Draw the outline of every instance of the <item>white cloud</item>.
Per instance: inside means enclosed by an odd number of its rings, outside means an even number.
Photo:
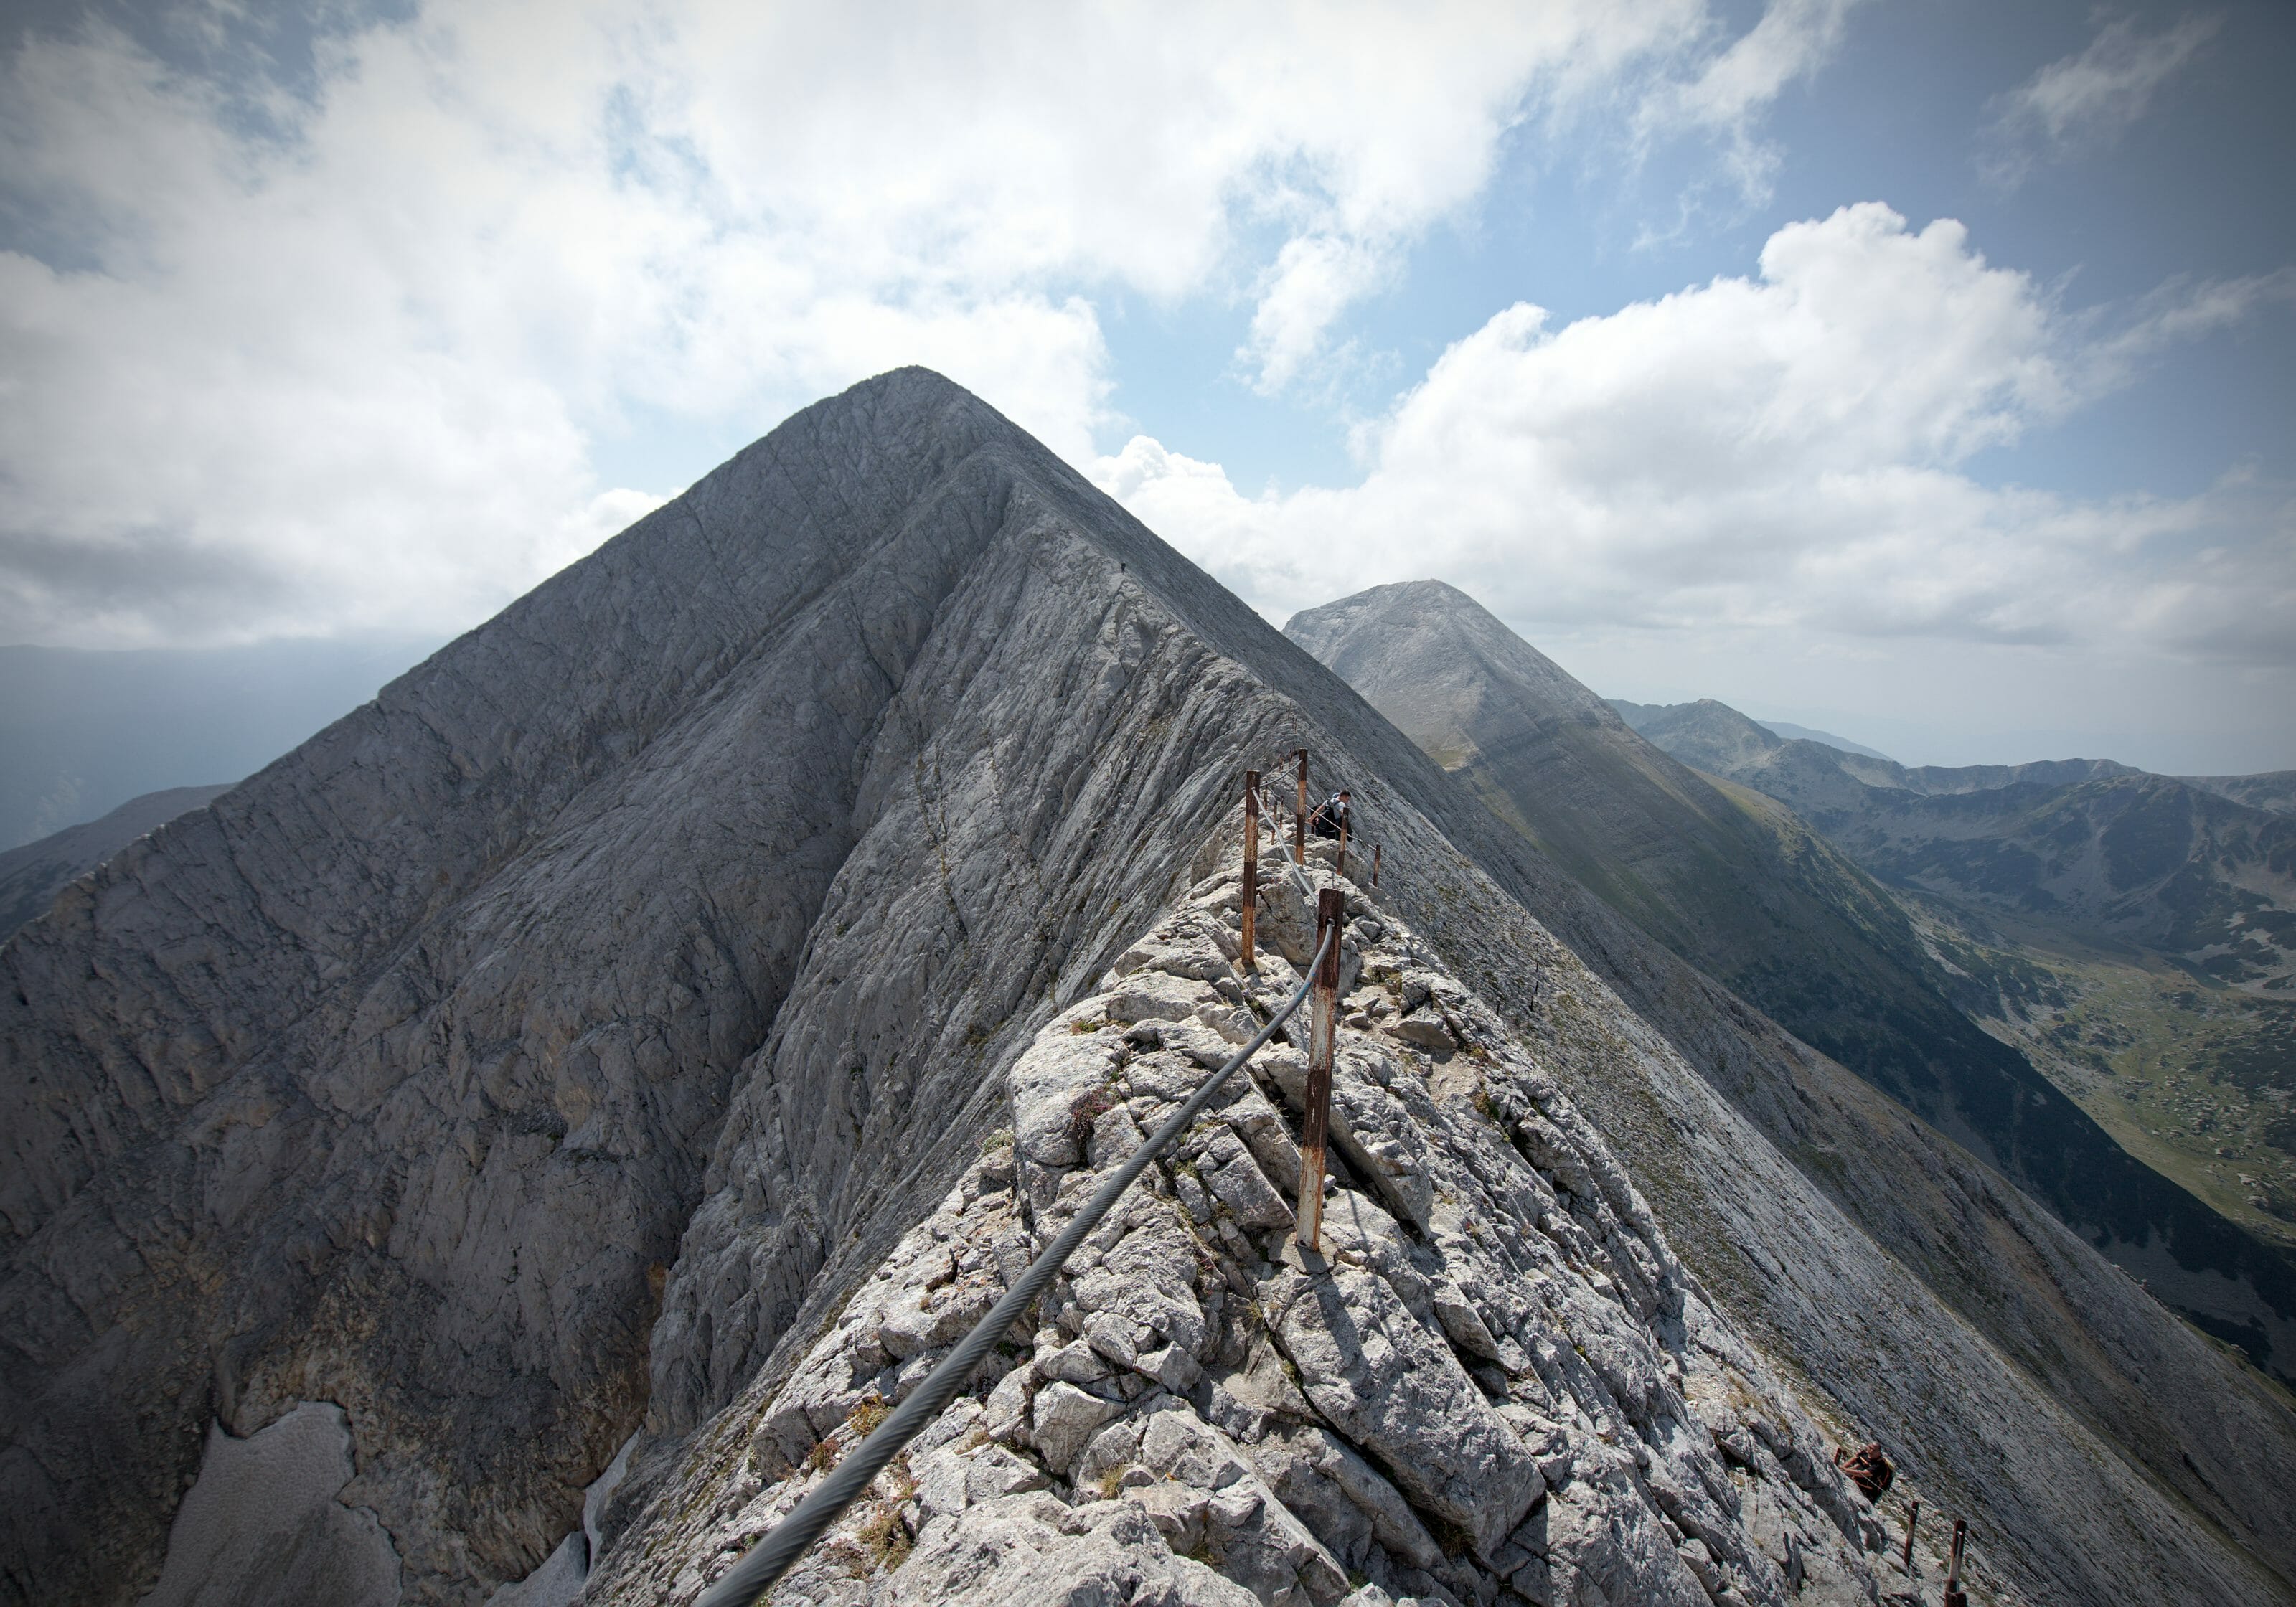
[[[938,365],[1083,462],[1111,383],[1097,299],[1120,290],[1165,302],[1257,286],[1248,373],[1275,389],[1315,365],[1348,307],[1391,276],[1414,238],[1482,193],[1511,128],[1699,74],[1725,39],[1701,0],[1424,8],[1357,4],[1338,15],[1198,4],[790,7],[710,0],[664,10],[644,0],[488,0],[327,36],[299,95],[167,65],[94,23],[70,39],[23,34],[0,61],[0,212],[15,233],[0,270],[0,640],[179,641],[367,627],[435,629],[472,622],[668,487],[602,484],[593,446],[634,415],[743,436],[867,373],[910,360]]]
[[[1677,94],[1656,103],[1680,119],[1710,127],[1729,128],[1742,126],[1790,85],[1810,76],[1838,45],[1849,11],[1857,0],[1774,0],[1755,27],[1724,51]]]
[[[1239,355],[1256,373],[1255,388],[1265,395],[1285,389],[1324,347],[1327,332],[1350,306],[1390,275],[1396,266],[1390,255],[1355,242],[1314,234],[1288,241],[1264,278],[1250,329],[1250,340]]]
[[[2296,577],[2284,496],[2229,483],[2201,497],[2090,500],[1984,484],[1968,471],[1972,457],[2055,419],[2126,378],[2130,354],[2254,306],[2278,281],[2191,288],[2148,302],[2116,332],[2059,313],[2025,275],[1988,265],[1951,219],[1915,230],[1888,208],[1869,202],[1777,231],[1752,278],[1726,278],[1553,330],[1541,308],[1518,304],[1449,348],[1377,431],[1370,471],[1359,485],[1245,498],[1218,469],[1137,439],[1095,470],[1111,493],[1273,617],[1371,584],[1439,574],[1542,633],[1605,628],[1792,631],[1815,641],[1915,637],[1998,644],[2079,642],[2286,665],[2296,660]]]
[[[2157,34],[2144,35],[2128,17],[2108,20],[2084,51],[2045,66],[2035,76],[1999,99],[1988,134],[1991,148],[1984,165],[1988,176],[2008,187],[2019,183],[2041,157],[2062,158],[2081,148],[2107,146],[2144,115],[2161,84],[2189,63],[2221,28],[2220,15],[2194,13]]]
[[[1754,121],[1787,87],[1813,75],[1839,45],[1849,12],[1858,0],[1772,0],[1756,26],[1712,59],[1693,78],[1646,98],[1640,110],[1641,136],[1645,141],[1688,130],[1722,138],[1726,144],[1732,174],[1742,194],[1751,200],[1767,200],[1778,159],[1775,151],[1757,136]]]

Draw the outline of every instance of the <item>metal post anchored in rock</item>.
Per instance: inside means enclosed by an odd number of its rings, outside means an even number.
[[[1347,854],[1349,832],[1348,818],[1343,815],[1341,819],[1338,843],[1336,873],[1344,878],[1347,873]]]
[[[1259,797],[1260,773],[1255,770],[1245,774],[1240,955],[1241,968],[1247,972],[1256,972],[1255,922],[1258,890],[1258,844],[1260,826]]]
[[[1920,1499],[1915,1498],[1911,1503],[1906,1520],[1906,1526],[1901,1561],[1905,1570],[1910,1573],[1913,1566],[1913,1549],[1921,1505]]]
[[[1298,774],[1297,812],[1294,822],[1295,863],[1305,867],[1305,843],[1308,809],[1308,750],[1303,748],[1297,750]]]
[[[1375,843],[1372,870],[1371,885],[1375,890],[1379,885],[1383,845]]]
[[[1319,956],[1309,981],[1311,1014],[1297,1216],[1297,1242],[1307,1250],[1318,1251],[1336,1026],[1340,956],[1339,927],[1344,913],[1342,894],[1328,888],[1318,896],[1316,944]]]
[[[1959,1586],[1966,1534],[1966,1521],[1957,1518],[1955,1521],[1952,1536],[1948,1569],[1943,1596],[1944,1607],[1967,1607],[1967,1596]]]

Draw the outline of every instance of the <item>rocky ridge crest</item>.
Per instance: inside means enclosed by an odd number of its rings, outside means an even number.
[[[1341,888],[1349,911],[1332,1107],[1335,1161],[1320,1257],[1298,1249],[1291,1211],[1306,1062],[1299,1047],[1271,1045],[1084,1243],[1041,1311],[779,1590],[817,1604],[1068,1600],[1092,1590],[1137,1602],[1369,1607],[1387,1595],[1434,1603],[1851,1603],[1911,1587],[1886,1560],[1875,1513],[1834,1466],[1817,1425],[1702,1293],[1605,1143],[1502,1021],[1374,895],[1321,866],[1274,878],[1262,931],[1304,962],[1315,885]],[[1046,1025],[1011,1070],[1011,1124],[859,1289],[786,1377],[754,1385],[699,1437],[679,1472],[635,1520],[582,1598],[594,1603],[688,1600],[742,1546],[792,1508],[843,1451],[921,1380],[1098,1185],[1298,982],[1283,953],[1264,953],[1256,975],[1237,968],[1239,883],[1232,865],[1202,879],[1081,998]]]

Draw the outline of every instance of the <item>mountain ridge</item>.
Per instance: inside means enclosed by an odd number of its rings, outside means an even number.
[[[63,886],[94,869],[128,843],[183,814],[208,803],[228,788],[223,784],[168,789],[135,797],[98,818],[70,826],[39,840],[0,853],[0,940],[45,909]]]
[[[1728,706],[1707,700],[1660,710],[1644,720],[1644,736],[1686,763],[1755,788],[1798,810],[1866,868],[1886,880],[1969,898],[1998,911],[2054,922],[2094,941],[2137,941],[2161,949],[2229,985],[2267,994],[2296,987],[2296,828],[2285,815],[2243,802],[2230,791],[2147,773],[2106,760],[2073,759],[2005,767],[1906,769],[1808,742],[1783,742]],[[2277,777],[2250,777],[2254,796],[2272,797]]]
[[[1841,752],[1890,763],[1890,755],[1830,733],[1780,720],[1763,720],[1752,722],[1782,741],[1804,740],[1814,742]],[[1640,733],[1645,725],[1667,715],[1676,705],[1649,704],[1615,698],[1605,700],[1630,726]]]
[[[2171,1600],[2230,1578],[2289,1596],[2296,1556],[2268,1515],[2296,1497],[2296,1446],[2285,1409],[2017,1194],[1652,943],[1509,832],[1358,695],[990,408],[937,375],[905,369],[815,406],[246,783],[123,850],[0,947],[0,1098],[12,1144],[0,1311],[22,1343],[0,1362],[8,1599],[127,1601],[152,1579],[210,1420],[242,1436],[317,1398],[340,1405],[358,1454],[344,1497],[379,1514],[412,1600],[467,1603],[537,1567],[583,1525],[585,1488],[618,1461],[628,1471],[596,1524],[604,1554],[643,1539],[650,1505],[726,1443],[747,1443],[744,1392],[784,1365],[976,1160],[1021,1050],[1169,903],[1204,843],[1233,833],[1238,773],[1305,745],[1322,784],[1347,782],[1390,849],[1387,897],[1604,1128],[1727,1312],[1980,1521],[2006,1579],[2046,1595],[2136,1579]],[[1840,1185],[1866,1221],[1883,1190],[1929,1218],[1930,1263],[1910,1272],[1771,1145],[1839,1145],[1873,1174]],[[1955,1381],[1946,1398],[1871,1362],[1879,1345]],[[1923,1282],[2003,1303],[1980,1333]]]
[[[1922,935],[1885,891],[1796,816],[1751,791],[1722,793],[1630,731],[1614,713],[1456,587],[1422,581],[1377,588],[1296,616],[1286,631],[1342,671],[1430,751],[1444,753],[1473,791],[1630,920],[2027,1187],[2120,1261],[2143,1261],[2146,1275],[2220,1337],[2243,1336],[2255,1360],[2287,1377],[2296,1343],[2296,1266],[2132,1157],[2020,1053],[1964,1015]],[[1730,743],[1768,758],[1814,744],[1786,742],[1722,705],[1692,705],[1710,756]],[[2245,1297],[2226,1303],[2218,1292],[2217,1274],[2249,1281]]]

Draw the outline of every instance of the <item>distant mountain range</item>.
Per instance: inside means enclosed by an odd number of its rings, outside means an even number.
[[[1637,726],[1644,736],[1688,765],[1742,783],[1789,805],[1863,867],[1887,881],[1972,901],[1997,914],[2046,922],[2087,941],[2140,945],[2172,955],[2201,975],[2268,996],[2296,989],[2296,818],[2236,800],[2237,792],[2271,798],[2276,777],[2217,778],[2210,788],[2103,760],[2073,759],[2013,766],[1910,768],[1811,742],[1784,740],[1730,707],[1708,700],[1646,712]]]
[[[2296,814],[2296,769],[2241,776],[2188,776],[2177,778],[2199,789],[2256,808],[2284,814]]]
[[[1433,581],[1379,587],[1293,617],[1285,633],[1338,673],[1512,825],[1644,931],[2015,1178],[2210,1331],[2263,1357],[2296,1356],[2296,1264],[2134,1157],[2021,1052],[1964,1008],[1972,987],[1886,882],[1997,884],[1991,897],[2079,914],[2097,926],[2181,937],[2219,972],[2266,980],[2284,974],[2274,922],[2296,824],[2105,761],[1921,770],[1774,733],[1719,702],[1629,709],[1641,730],[1456,588]],[[1815,1152],[1804,1158],[1822,1177],[1833,1163]]]
[[[1779,720],[1766,720],[1758,722],[1780,737],[1788,740],[1807,740],[1820,742],[1855,755],[1887,760],[1888,755],[1824,731]],[[1639,731],[1646,721],[1664,714],[1674,706],[1636,703],[1626,700],[1608,700],[1629,726]]]
[[[2233,1218],[2287,1242],[2296,1242],[2296,999],[2290,988],[2296,908],[2296,774],[2170,778],[2104,760],[2076,759],[2014,766],[1906,768],[1808,741],[1782,741],[1727,705],[1704,701],[1676,706],[1621,705],[1643,735],[1686,763],[1791,806],[1832,844],[1890,888],[1970,1018],[2021,1050],[2135,1153]]]
[[[245,777],[373,697],[380,687],[433,651],[436,641],[392,637],[283,642],[207,649],[97,651],[20,645],[0,647],[0,851],[97,818],[144,793]]]

